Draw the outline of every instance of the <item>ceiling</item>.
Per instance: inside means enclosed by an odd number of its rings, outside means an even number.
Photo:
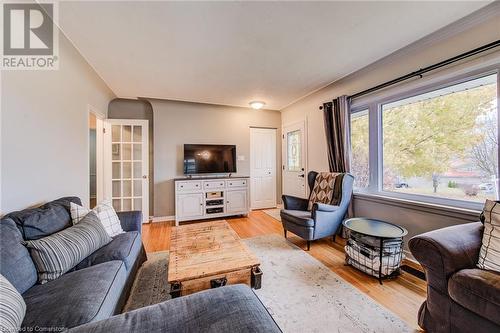
[[[60,2],[59,19],[61,28],[118,97],[130,98],[143,97],[190,101],[247,107],[251,100],[261,100],[267,103],[266,108],[279,110],[298,99],[407,45],[485,6],[487,2],[468,1],[418,2],[228,2],[102,2],[79,1],[75,2]]]

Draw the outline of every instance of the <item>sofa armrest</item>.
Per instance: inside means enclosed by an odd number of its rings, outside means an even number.
[[[447,294],[448,279],[456,272],[462,269],[471,268],[475,267],[478,260],[482,240],[483,226],[480,222],[457,225],[425,233],[414,237],[409,242],[409,247],[414,257],[418,260],[425,270],[428,284],[443,293]]]
[[[232,285],[208,290],[177,298],[98,321],[88,323],[68,330],[69,333],[111,333],[134,332],[174,333],[179,332],[218,332],[222,333],[243,332],[268,333],[282,333],[265,307],[247,285]]]
[[[123,230],[127,232],[132,231],[137,231],[141,234],[142,226],[142,212],[140,211],[128,211],[126,212],[117,212],[117,214],[120,220],[121,225]]]
[[[301,198],[287,195],[282,195],[282,199],[284,204],[284,209],[291,210],[295,210],[306,211],[308,207],[308,202],[310,202],[306,199]]]

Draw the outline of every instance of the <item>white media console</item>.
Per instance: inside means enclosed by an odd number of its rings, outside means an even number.
[[[222,217],[234,215],[245,215],[249,213],[249,177],[218,177],[216,178],[189,178],[175,179],[175,218],[176,226],[183,221]]]

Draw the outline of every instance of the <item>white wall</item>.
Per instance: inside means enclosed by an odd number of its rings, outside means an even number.
[[[154,213],[155,217],[170,216],[175,215],[173,178],[183,177],[183,145],[189,143],[224,144],[235,144],[237,148],[237,155],[244,155],[246,160],[237,162],[237,175],[250,176],[250,126],[277,128],[277,170],[280,170],[281,160],[281,113],[276,111],[256,110],[245,108],[231,107],[207,104],[159,100],[150,100],[153,107],[154,119],[154,134],[155,178]],[[278,202],[281,195],[281,181],[277,176],[277,190]]]
[[[322,113],[318,108],[322,103],[342,95],[350,95],[416,70],[433,64],[494,41],[500,39],[500,3],[496,3],[470,18],[462,20],[430,36],[332,84],[296,102],[282,110],[282,120],[284,124],[293,122],[307,117],[308,123],[308,170],[328,170],[327,155]],[[403,225],[409,229],[409,236],[433,229],[455,224],[467,222],[476,219],[474,215],[468,214],[451,216],[438,211],[430,212],[423,209],[414,209],[381,201],[374,202],[365,199],[357,198],[355,202],[355,215],[384,219]]]
[[[106,115],[108,103],[115,96],[66,38],[60,32],[59,53],[60,65],[58,71],[2,71],[1,97],[1,214],[35,205],[67,195],[77,195],[87,204],[89,199],[88,104]]]

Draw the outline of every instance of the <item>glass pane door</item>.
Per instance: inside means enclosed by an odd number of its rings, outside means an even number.
[[[285,194],[304,198],[307,197],[305,170],[305,122],[300,122],[283,127],[283,143],[282,147],[283,157],[283,170],[282,174],[283,180],[283,193]]]
[[[108,141],[110,149],[109,168],[110,178],[107,197],[111,197],[113,206],[116,211],[142,211],[145,219],[149,216],[148,191],[149,191],[148,176],[148,146],[147,121],[135,120],[116,120],[109,120],[110,135]]]
[[[292,171],[296,172],[301,171],[301,130],[295,130],[287,133],[287,158],[288,156],[287,167],[288,171]]]

